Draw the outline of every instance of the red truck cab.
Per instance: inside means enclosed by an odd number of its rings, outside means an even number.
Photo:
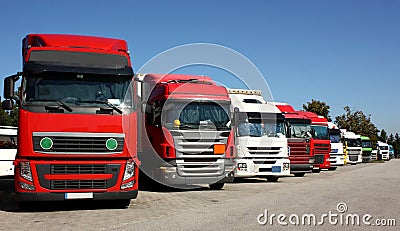
[[[138,76],[142,83],[140,96],[144,106],[144,130],[142,145],[143,151],[140,157],[143,164],[141,170],[146,171],[146,175],[158,182],[173,187],[184,187],[199,184],[209,184],[212,189],[221,189],[225,182],[233,182],[234,134],[230,124],[230,106],[231,102],[227,91],[224,87],[216,85],[210,77],[175,74],[147,74]]]
[[[322,168],[327,170],[331,167],[330,160],[330,140],[328,126],[328,120],[324,117],[311,112],[301,111],[296,111],[298,114],[303,115],[311,119],[311,123],[312,133],[313,138],[311,140],[311,149],[314,156],[314,167],[313,172],[320,172]]]
[[[133,75],[127,44],[124,40],[88,36],[45,34],[29,34],[23,40],[22,48],[23,58],[23,71],[5,79],[4,96],[9,99],[3,102],[3,108],[8,109],[12,108],[14,99],[19,105],[19,117],[18,148],[15,162],[15,189],[16,199],[22,203],[36,201],[60,201],[76,199],[103,200],[116,200],[123,206],[129,205],[130,199],[138,197],[138,162],[136,146],[137,115],[135,107]],[[18,97],[14,95],[14,84],[21,75],[23,77]]]
[[[290,153],[289,157],[291,168],[291,173],[297,176],[301,177],[305,175],[305,173],[309,173],[313,170],[314,157],[311,151],[311,144],[310,142],[312,137],[311,132],[311,120],[307,117],[296,113],[292,106],[286,103],[282,103],[272,102],[271,104],[275,105],[283,114],[288,128],[287,136]]]

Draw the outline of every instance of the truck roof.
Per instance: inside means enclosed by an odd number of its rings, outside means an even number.
[[[275,105],[282,113],[286,113],[295,112],[295,109],[290,105],[286,103],[278,102],[271,102],[271,104]]]
[[[369,137],[365,136],[361,136],[361,140],[365,141],[369,141],[371,139]]]
[[[296,121],[298,122],[303,121],[308,124],[311,124],[311,119],[303,115],[301,115],[297,113],[296,112],[291,105],[285,103],[269,102],[266,104],[270,104],[275,106],[278,110],[282,112],[286,120],[291,121]]]
[[[265,101],[261,95],[261,91],[257,90],[232,89],[228,89],[229,96],[231,99],[232,104],[232,108],[237,108],[242,112],[249,112],[272,113],[281,113],[279,109],[273,105],[269,104],[266,104]]]
[[[37,73],[46,71],[49,72],[56,71],[67,72],[81,72],[90,73],[94,70],[105,69],[100,73],[107,74],[116,74],[133,75],[128,49],[126,41],[119,39],[90,36],[57,34],[28,34],[23,40],[22,47],[24,71],[33,71]]]
[[[166,86],[163,92],[158,94],[159,96],[164,98],[181,99],[203,99],[221,101],[230,101],[228,93],[225,87],[216,85],[216,84],[210,77],[204,76],[199,76],[179,74],[146,74],[143,78],[144,82],[148,83],[153,86],[157,84],[161,86]]]
[[[384,142],[378,141],[377,144],[379,146],[390,146],[388,144]]]
[[[24,40],[26,44],[26,48],[37,47],[49,47],[72,48],[79,48],[94,49],[106,51],[123,52],[128,52],[127,43],[126,41],[120,39],[108,38],[92,36],[76,35],[58,34],[28,34]]]
[[[210,83],[214,85],[216,85],[215,83],[210,77],[206,76],[198,76],[183,74],[137,74],[143,76],[143,81],[144,81],[151,84],[163,83],[167,83],[177,81],[193,81],[195,80],[201,82],[205,82]]]
[[[316,113],[305,111],[296,111],[297,114],[303,115],[311,119],[311,124],[315,125],[319,125],[328,126],[328,121],[325,117],[317,115]]]
[[[353,132],[352,132],[347,131],[343,133],[343,137],[345,138],[352,139],[357,139],[361,138],[361,136],[357,134],[356,134]]]
[[[331,129],[339,129],[339,127],[335,124],[331,122],[328,122],[328,128]]]

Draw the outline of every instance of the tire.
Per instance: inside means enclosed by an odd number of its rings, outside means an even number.
[[[305,175],[305,173],[295,173],[294,176],[297,177],[304,177]]]
[[[214,183],[209,185],[210,189],[215,190],[220,190],[224,187],[224,183]]]
[[[334,171],[338,168],[336,167],[330,167],[329,169],[330,171]]]
[[[320,167],[319,169],[313,169],[312,172],[315,173],[320,173],[321,171]]]
[[[279,179],[279,177],[275,176],[267,176],[266,178],[268,182],[277,182]]]

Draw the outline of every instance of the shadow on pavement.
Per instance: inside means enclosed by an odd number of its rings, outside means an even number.
[[[60,211],[83,210],[108,209],[124,208],[119,201],[83,201],[79,200],[75,201],[48,202],[32,202],[24,204],[23,208],[21,208],[18,202],[14,198],[14,179],[8,179],[0,178],[0,210],[8,212],[23,212],[27,211],[32,212],[47,212]]]

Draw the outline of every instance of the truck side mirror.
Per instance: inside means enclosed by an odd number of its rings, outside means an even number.
[[[13,77],[11,76],[4,78],[4,97],[7,99],[12,99],[14,98],[14,94],[15,82]]]
[[[7,99],[6,101],[5,99],[2,103],[2,109],[5,110],[12,110],[14,106],[14,104],[13,100]]]
[[[239,113],[240,111],[238,107],[235,107],[233,111],[232,122],[232,126],[237,126],[239,123]]]

